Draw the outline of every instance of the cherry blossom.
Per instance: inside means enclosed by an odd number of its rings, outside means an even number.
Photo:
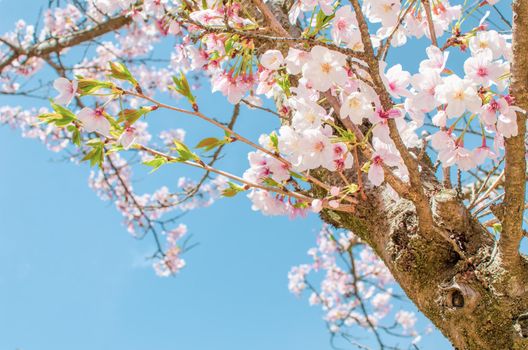
[[[125,150],[128,150],[133,144],[136,138],[136,129],[133,127],[127,127],[123,133],[121,135],[118,140]]]
[[[384,180],[384,172],[383,165],[392,166],[401,166],[401,159],[395,152],[393,148],[385,143],[378,139],[374,139],[374,143],[376,150],[373,154],[371,160],[371,164],[368,173],[368,177],[370,181],[374,186],[378,186],[382,184]]]
[[[369,19],[373,23],[377,23],[381,22],[382,25],[386,27],[393,27],[397,24],[398,14],[400,11],[401,2],[395,2],[391,0],[370,0],[364,2],[365,12]]]
[[[455,75],[451,75],[443,79],[443,83],[437,86],[435,96],[440,103],[447,104],[446,111],[448,117],[457,117],[463,114],[466,110],[477,114],[481,107],[482,103],[475,89],[472,85],[470,81],[464,80]]]
[[[354,92],[346,96],[341,107],[340,114],[341,118],[348,118],[356,124],[361,124],[364,118],[368,119],[373,117],[374,110],[370,102],[365,95],[359,92]]]
[[[62,77],[55,80],[53,85],[55,89],[59,92],[59,95],[53,100],[57,103],[63,105],[69,105],[77,93],[77,89],[78,83],[76,80],[70,81],[67,79]]]
[[[314,46],[310,52],[310,58],[307,63],[303,66],[302,71],[303,75],[312,85],[317,90],[323,92],[328,90],[333,84],[344,85],[346,80],[346,73],[343,67],[345,64],[346,56],[340,53],[333,51],[321,46]]]
[[[501,73],[498,66],[495,62],[492,62],[492,54],[490,50],[485,50],[479,52],[474,56],[467,59],[464,64],[464,70],[468,78],[472,80],[473,82],[487,86],[491,85],[493,83],[497,83]]]
[[[263,66],[268,69],[273,70],[277,70],[284,62],[284,58],[282,54],[279,50],[268,50],[261,56],[261,60],[260,61]]]
[[[387,87],[389,92],[392,96],[396,98],[408,95],[408,91],[406,89],[410,82],[410,73],[402,70],[402,66],[399,64],[392,67],[388,70],[384,76],[385,78],[384,82]]]
[[[77,115],[78,119],[82,122],[87,132],[97,132],[105,136],[110,135],[110,122],[106,119],[104,110],[99,108],[94,110],[88,107],[84,107]]]

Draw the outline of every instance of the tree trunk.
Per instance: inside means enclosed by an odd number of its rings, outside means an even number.
[[[430,240],[423,238],[439,236],[429,232],[420,232],[414,205],[406,199],[391,200],[386,188],[368,190],[368,201],[360,205],[356,214],[326,211],[322,214],[322,219],[336,227],[349,229],[368,243],[385,263],[406,294],[416,305],[452,343],[456,349],[473,350],[528,349],[528,297],[525,292],[519,295],[511,295],[507,287],[505,271],[501,269],[500,256],[494,255],[494,239],[477,221],[473,219],[452,190],[441,190],[438,182],[430,180],[427,193],[431,196],[436,223],[457,243],[468,259],[464,261],[444,239]]]

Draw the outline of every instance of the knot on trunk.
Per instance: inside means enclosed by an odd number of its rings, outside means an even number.
[[[433,197],[432,209],[435,222],[439,225],[451,231],[463,232],[467,228],[469,215],[467,210],[460,200],[456,190],[450,189],[445,189]]]
[[[440,297],[440,301],[442,305],[452,311],[464,309],[464,311],[472,311],[476,307],[478,299],[478,293],[472,288],[468,284],[461,282],[454,281],[449,284],[445,286],[441,287]]]
[[[516,320],[514,327],[515,329],[522,338],[528,338],[528,313],[524,313],[526,314],[521,314]]]

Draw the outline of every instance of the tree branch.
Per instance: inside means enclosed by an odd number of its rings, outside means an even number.
[[[49,38],[26,49],[19,47],[15,49],[10,44],[9,47],[13,50],[12,54],[0,62],[0,75],[6,67],[7,67],[20,57],[25,55],[27,58],[38,57],[44,57],[54,52],[59,52],[66,48],[73,47],[108,33],[119,29],[131,23],[132,19],[126,16],[117,16],[119,17],[112,18],[91,28],[89,28],[58,38]]]
[[[526,113],[518,112],[517,119],[518,135],[505,140],[505,197],[499,211],[499,218],[502,223],[502,231],[499,243],[499,248],[505,265],[509,267],[517,266],[520,258],[519,247],[523,234],[522,230],[526,183],[526,148],[525,144],[526,122]],[[515,104],[524,110],[528,110],[528,54],[528,37],[525,31],[528,26],[528,3],[524,0],[515,0],[512,9],[514,14],[512,51],[513,57],[511,69],[511,85],[510,90],[515,99]]]
[[[418,163],[406,147],[397,129],[394,119],[389,119],[388,124],[390,137],[394,143],[402,158],[405,165],[408,169],[411,187],[407,197],[414,203],[420,220],[420,226],[425,229],[423,232],[430,232],[433,225],[432,214],[429,201],[424,192],[420,177]],[[393,103],[382,81],[379,70],[379,63],[374,51],[370,36],[368,25],[358,0],[350,0],[356,16],[366,57],[366,61],[370,68],[371,74],[375,87],[376,93],[379,95],[383,109],[387,111],[393,108]]]

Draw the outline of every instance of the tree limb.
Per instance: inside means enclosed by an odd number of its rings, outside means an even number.
[[[525,144],[526,124],[526,113],[518,112],[517,119],[518,135],[505,140],[505,197],[499,211],[499,218],[502,223],[502,231],[499,243],[499,248],[505,265],[512,268],[519,265],[519,247],[523,234],[522,230],[526,183],[526,148]],[[525,31],[528,26],[528,3],[524,0],[516,0],[513,4],[513,42],[512,46],[513,56],[511,71],[512,78],[510,91],[515,98],[515,104],[524,110],[528,110],[528,57],[526,53],[528,49],[528,37]]]
[[[12,54],[0,62],[0,75],[6,67],[7,67],[20,57],[25,55],[27,58],[38,57],[44,57],[54,52],[59,52],[67,48],[73,47],[126,26],[132,22],[131,18],[124,15],[112,18],[91,28],[89,28],[58,38],[50,38],[36,44],[26,49],[19,47],[15,49],[10,44],[9,46],[12,50]]]

